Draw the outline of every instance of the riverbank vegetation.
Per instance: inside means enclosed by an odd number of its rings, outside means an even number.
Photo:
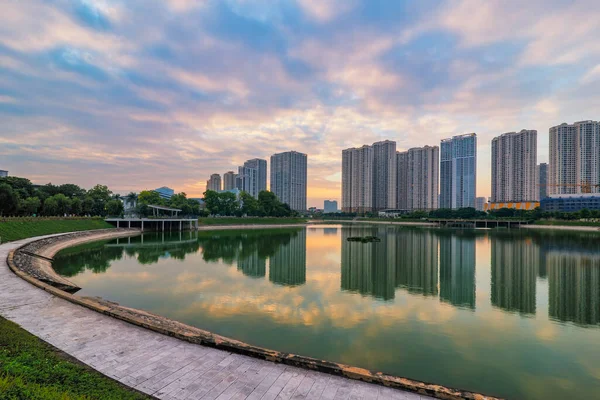
[[[258,195],[258,199],[245,192],[241,192],[239,199],[234,193],[228,192],[219,192],[209,190],[205,192],[204,197],[207,212],[211,215],[222,216],[234,216],[239,217],[243,216],[256,217],[297,217],[298,213],[290,209],[289,205],[281,202],[274,193],[267,191],[261,191]]]
[[[0,317],[0,397],[7,400],[28,399],[48,400],[69,399],[123,399],[127,400],[148,399],[145,395],[132,391],[112,380],[70,358],[11,322]]]
[[[37,236],[78,231],[92,230],[114,228],[113,226],[107,223],[101,218],[0,218],[0,243],[28,238]]]

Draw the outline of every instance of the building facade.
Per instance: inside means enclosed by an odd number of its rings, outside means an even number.
[[[397,188],[397,175],[396,142],[387,140],[385,141],[377,142],[373,144],[373,181],[374,195],[373,204],[374,210],[392,209],[396,208]]]
[[[591,210],[600,210],[600,194],[560,194],[558,195],[551,195],[541,200],[540,205],[541,209],[546,212],[576,212],[584,209]]]
[[[236,180],[237,174],[236,174],[232,171],[227,171],[223,176],[223,189],[224,191],[231,190],[235,188],[236,188]]]
[[[4,170],[0,170],[0,178],[7,177],[8,177],[8,171]]]
[[[259,192],[267,190],[267,161],[263,159],[254,159],[248,160],[244,163],[244,167],[248,168],[252,168],[257,171],[256,175],[256,179],[253,183],[255,192],[257,197]]]
[[[160,198],[168,200],[174,195],[174,190],[170,188],[166,187],[161,187],[159,188],[154,190],[154,192],[156,192],[159,194]]]
[[[238,169],[238,173],[236,176],[236,188],[247,193],[256,198],[258,197],[257,185],[258,173],[258,169],[241,166]]]
[[[537,130],[522,130],[518,132],[506,133],[492,140],[491,154],[492,162],[492,177],[491,181],[492,203],[503,202],[517,202],[536,201],[539,196],[536,176],[537,160]]]
[[[581,121],[570,125],[566,123],[550,128],[549,133],[550,144],[548,174],[548,195],[561,194],[600,193],[600,173],[600,123],[596,121]]]
[[[399,210],[409,210],[408,199],[408,192],[406,189],[408,186],[408,151],[403,152],[397,152],[396,156],[397,164],[397,204],[396,208]]]
[[[301,211],[306,211],[307,197],[307,155],[294,151],[279,153],[271,156],[271,167],[270,190],[277,196],[280,201],[289,205],[292,210]]]
[[[476,207],[475,207],[477,211],[484,211],[485,209],[486,201],[485,197],[477,197],[476,200]]]
[[[407,210],[430,210],[438,208],[439,180],[439,147],[435,146],[426,146],[422,148],[413,148],[408,150],[407,161],[406,186],[401,189],[399,187],[398,192],[402,191],[406,192],[407,206]]]
[[[440,167],[440,208],[456,209],[470,207],[475,208],[476,189],[477,145],[477,137],[475,133],[471,133],[442,140],[441,144]]]
[[[218,174],[212,174],[207,182],[206,186],[206,190],[210,190],[214,191],[219,192],[222,190],[221,181],[221,176]]]
[[[374,171],[374,155],[372,147],[366,145],[359,148],[351,148],[342,151],[342,211],[362,213],[373,211],[373,205],[374,191],[373,187]]]
[[[324,213],[337,213],[338,211],[338,202],[335,200],[325,200],[324,203]]]
[[[536,174],[537,176],[537,181],[539,189],[539,195],[538,197],[540,201],[548,196],[548,163],[540,163],[537,168]]]

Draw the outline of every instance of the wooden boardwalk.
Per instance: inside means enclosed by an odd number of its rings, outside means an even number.
[[[20,325],[28,331],[104,374],[140,391],[162,399],[216,399],[221,400],[244,399],[382,399],[423,400],[429,397],[344,378],[269,362],[224,351],[192,344],[147,330],[87,309],[56,297],[24,281],[9,270],[5,260],[9,252],[31,240],[21,241],[0,245],[0,315]]]

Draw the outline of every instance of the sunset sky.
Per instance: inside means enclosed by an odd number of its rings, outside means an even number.
[[[447,1],[361,0],[3,0],[0,4],[0,168],[38,183],[76,183],[88,189],[99,182],[122,194],[165,185],[199,198],[211,173],[223,173],[254,157],[269,159],[273,153],[295,149],[308,154],[308,205],[322,207],[324,198],[341,199],[341,150],[386,139],[396,140],[399,150],[426,145],[438,145],[441,138],[472,132],[478,133],[478,196],[490,195],[490,141],[495,135],[523,129],[538,129],[538,162],[548,161],[548,128],[561,123],[600,118],[600,3],[596,0],[565,1],[549,0],[451,0]]]

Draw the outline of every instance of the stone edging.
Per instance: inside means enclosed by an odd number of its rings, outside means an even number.
[[[114,303],[97,298],[78,297],[40,280],[17,267],[14,261],[15,255],[20,249],[42,240],[33,241],[10,252],[7,259],[8,266],[18,276],[37,287],[55,296],[92,310],[162,334],[192,343],[215,348],[260,359],[349,378],[446,400],[499,400],[498,398],[475,393],[388,375],[342,364],[257,347],[232,339],[211,333],[191,326],[140,310],[124,307]],[[61,249],[72,245],[99,239],[107,235],[106,231],[94,236],[93,231],[88,231],[85,240],[76,240],[70,234],[54,236],[63,238]],[[123,232],[114,232],[114,237],[123,236]]]

